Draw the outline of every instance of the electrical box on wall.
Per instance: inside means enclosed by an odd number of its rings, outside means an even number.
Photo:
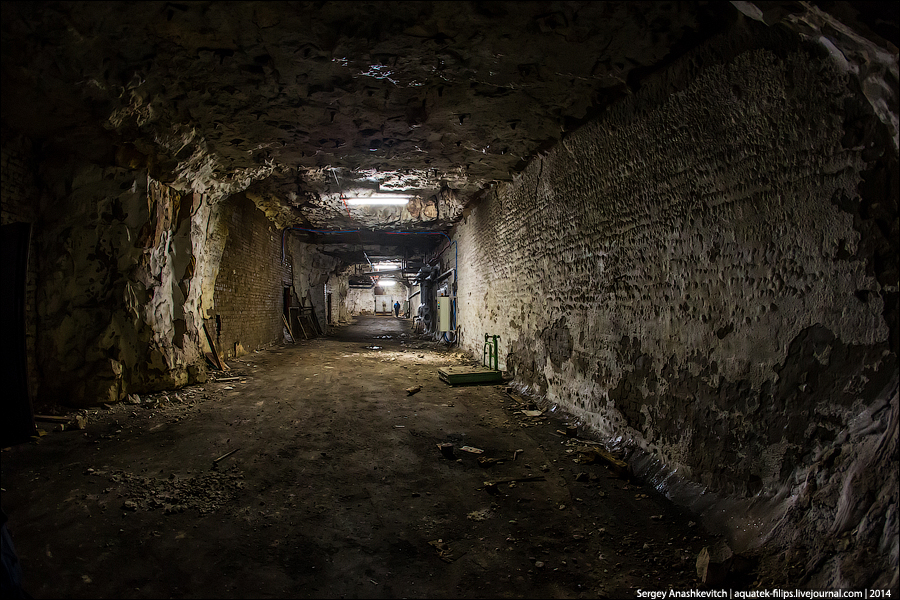
[[[450,297],[444,296],[439,296],[437,299],[438,325],[438,330],[442,332],[450,331]]]

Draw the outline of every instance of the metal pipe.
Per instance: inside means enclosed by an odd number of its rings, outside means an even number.
[[[407,299],[408,301],[410,300],[421,293],[421,290],[415,292],[408,297]]]
[[[376,276],[384,276],[388,275],[392,276],[397,275],[404,275],[403,270],[392,270],[390,271],[374,271],[359,273],[359,275]]]

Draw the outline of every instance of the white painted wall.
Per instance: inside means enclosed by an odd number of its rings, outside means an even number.
[[[346,298],[346,307],[350,314],[354,316],[362,314],[385,314],[392,313],[394,302],[399,301],[401,305],[401,313],[405,312],[407,304],[407,287],[399,283],[386,291],[385,295],[375,296],[374,289],[350,289]]]

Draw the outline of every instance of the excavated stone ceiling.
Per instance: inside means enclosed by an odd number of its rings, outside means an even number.
[[[112,159],[125,166],[146,165],[155,177],[180,189],[198,191],[220,198],[243,190],[280,226],[446,229],[478,191],[513,174],[594,111],[634,91],[643,76],[727,25],[738,13],[730,3],[630,2],[78,2],[74,3],[2,3],[3,125],[43,141],[45,148],[73,149],[97,161]],[[417,197],[406,207],[347,207],[341,198],[375,190],[407,193]]]

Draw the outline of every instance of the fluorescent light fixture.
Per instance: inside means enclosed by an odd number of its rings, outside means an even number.
[[[348,205],[406,205],[409,201],[411,196],[392,194],[374,194],[370,196],[347,198],[346,201]]]
[[[373,264],[376,271],[397,270],[401,268],[401,263],[397,262],[378,262]]]
[[[378,285],[384,287],[389,287],[395,285],[397,282],[394,280],[388,279],[378,280]]]

